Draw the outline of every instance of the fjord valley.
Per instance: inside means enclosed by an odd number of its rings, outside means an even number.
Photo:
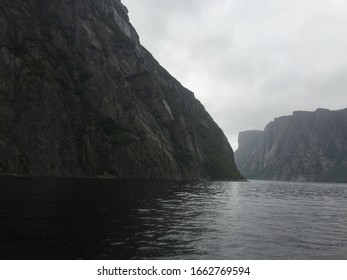
[[[129,21],[127,8],[118,0],[78,0],[74,1],[54,0],[37,0],[23,1],[3,0],[0,5],[0,174],[21,176],[88,177],[109,177],[121,179],[163,179],[167,180],[218,179],[238,180],[242,178],[235,165],[233,151],[224,134],[191,91],[184,87],[164,69],[140,43],[138,35]]]
[[[192,92],[171,76],[141,44],[139,37],[129,20],[127,8],[118,0],[1,0],[0,6],[0,259],[10,260],[141,259],[347,259],[347,184],[244,180],[242,172],[249,178],[285,180],[310,180],[322,175],[337,178],[334,174],[346,174],[346,110],[336,111],[297,112],[292,116],[279,118],[267,126],[264,132],[245,132],[240,134],[240,147],[236,154],[241,173],[235,164],[233,151],[225,135]],[[209,3],[219,1],[193,1],[198,5]]]
[[[296,111],[293,115],[280,117],[271,122],[265,127],[264,131],[244,131],[239,134],[239,147],[235,154],[236,161],[240,170],[247,178],[254,179],[258,179],[292,181],[314,181],[337,182],[347,182],[347,109],[333,111],[325,109],[318,109],[314,112]]]

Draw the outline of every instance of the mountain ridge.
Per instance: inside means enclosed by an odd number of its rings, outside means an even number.
[[[103,176],[124,179],[151,179],[180,180],[207,179],[216,180],[225,179],[236,180],[242,178],[235,165],[233,150],[224,134],[192,92],[185,88],[163,68],[140,43],[138,35],[129,21],[127,8],[118,0],[104,0],[100,1],[84,0],[69,1],[59,0],[49,0],[13,1],[5,0],[0,3],[0,110],[0,175],[36,176],[89,177]]]
[[[320,108],[313,112],[301,111],[296,111],[290,116],[284,116],[276,118],[268,124],[263,131],[248,131],[240,132],[239,137],[239,148],[235,153],[235,159],[240,171],[246,178],[255,179],[262,179],[292,181],[347,181],[347,109],[333,111]]]

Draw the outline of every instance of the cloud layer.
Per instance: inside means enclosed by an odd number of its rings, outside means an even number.
[[[347,107],[347,16],[347,2],[343,0],[253,0],[122,0],[129,10],[130,20],[138,32],[142,43],[167,70],[185,86],[192,90],[226,134],[233,148],[237,148],[238,132],[249,129],[263,129],[265,125],[275,117],[290,114],[296,110],[314,110],[318,108],[339,109]]]

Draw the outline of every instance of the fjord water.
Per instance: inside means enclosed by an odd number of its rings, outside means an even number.
[[[120,182],[109,180],[1,178],[0,191],[0,259],[347,259],[347,184],[270,182],[266,181],[197,183],[193,184],[177,184],[142,182]]]

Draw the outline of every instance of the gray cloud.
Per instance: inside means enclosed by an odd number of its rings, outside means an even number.
[[[345,33],[347,29],[347,2],[343,0],[238,0],[122,0],[129,9],[129,17],[139,34],[142,43],[167,70],[195,94],[226,134],[235,150],[236,149],[238,132],[247,129],[263,129],[265,125],[275,117],[290,114],[296,110],[313,110],[319,107],[338,109],[347,107],[347,37]]]

